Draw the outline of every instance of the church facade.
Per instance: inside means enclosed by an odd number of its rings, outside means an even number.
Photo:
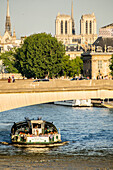
[[[61,41],[64,42],[62,43],[66,45],[67,44],[73,44],[79,41],[80,40],[80,36],[78,35],[76,35],[75,30],[75,24],[73,14],[73,1],[72,3],[71,12],[71,17],[70,15],[60,14],[59,12],[56,18],[55,25],[55,37],[59,40],[57,41]]]
[[[92,14],[90,14],[82,15],[80,22],[80,30],[81,40],[81,44],[85,44],[84,43],[88,44],[92,44],[96,41],[97,37],[97,31],[96,31],[97,29],[96,18],[93,12]]]
[[[21,40],[17,40],[16,37],[15,29],[14,29],[12,34],[11,27],[11,23],[9,11],[9,0],[7,0],[7,12],[6,17],[5,28],[5,32],[3,36],[0,36],[0,52],[3,52],[8,51],[15,47],[19,47],[21,43]]]
[[[97,39],[96,22],[96,18],[94,14],[95,13],[90,14],[82,15],[80,22],[80,33],[81,34],[77,35],[75,29],[75,24],[73,14],[73,3],[72,1],[71,14],[72,15],[67,15],[58,13],[58,14],[55,21],[55,36],[58,40],[63,42],[63,44],[82,44],[93,44],[96,39]]]
[[[95,13],[83,15],[82,16],[80,20],[80,34],[78,35],[76,34],[75,25],[73,14],[73,0],[72,2],[71,11],[71,15],[67,15],[58,13],[57,17],[56,15],[55,26],[55,37],[56,37],[58,41],[60,41],[65,45],[66,49],[66,54],[70,56],[70,60],[71,59],[77,58],[75,57],[78,56],[80,57],[83,52],[88,45],[92,45],[95,41],[97,38],[97,31],[96,18],[94,14]]]

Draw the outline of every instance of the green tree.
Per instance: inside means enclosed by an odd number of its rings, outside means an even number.
[[[110,64],[109,67],[111,71],[111,75],[113,76],[113,54],[110,60]]]
[[[67,76],[69,75],[70,69],[70,62],[69,58],[71,58],[67,55],[64,55],[63,58],[61,67],[62,67],[60,74],[61,77],[62,75],[66,77]]]
[[[80,57],[76,57],[75,59],[69,61],[69,67],[68,72],[67,72],[69,77],[75,77],[73,76],[78,75],[82,73],[83,67],[83,62],[81,58]]]
[[[25,39],[24,43],[21,48],[17,49],[16,52],[15,56],[16,60],[15,66],[19,71],[23,75],[24,75],[28,78],[32,77],[43,78],[48,75],[48,77],[52,77],[56,76],[61,73],[62,68],[63,56],[65,55],[65,51],[64,47],[61,42],[58,42],[56,38],[52,37],[51,34],[41,33],[39,34],[35,34],[30,36]]]
[[[1,53],[0,58],[1,60],[2,58],[3,64],[5,66],[5,70],[9,73],[18,73],[18,71],[15,67],[15,62],[14,51],[13,50],[11,51],[6,51],[5,53]]]
[[[75,65],[74,74],[78,75],[81,74],[82,74],[83,68],[83,61],[80,57],[76,57],[73,62],[74,62],[76,66]]]

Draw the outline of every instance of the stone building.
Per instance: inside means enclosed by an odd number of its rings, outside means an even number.
[[[62,42],[66,47],[66,54],[70,56],[71,59],[75,57],[76,59],[76,56],[80,56],[82,52],[82,49],[89,44],[93,44],[96,39],[97,39],[96,28],[96,19],[94,13],[92,14],[82,15],[80,22],[80,34],[78,35],[76,34],[75,25],[73,14],[73,2],[72,0],[71,15],[67,15],[58,13],[57,18],[56,16],[55,27],[55,37],[59,40],[57,41],[62,41]],[[73,47],[73,51],[69,49],[72,49],[72,45]],[[77,48],[75,47],[76,45],[77,47]],[[80,50],[77,50],[78,49]]]
[[[75,59],[77,57],[81,57],[82,52],[83,54],[83,50],[82,46],[81,46],[78,44],[66,44],[65,47],[66,53],[69,57],[70,55],[70,60],[73,59]]]
[[[90,14],[82,15],[80,22],[80,30],[81,40],[81,44],[85,44],[83,43],[89,44],[93,44],[97,38],[97,30],[96,32],[97,27],[96,22],[96,18],[93,12],[92,14]]]
[[[14,28],[13,33],[12,35],[11,27],[11,23],[9,11],[9,0],[7,0],[7,12],[6,17],[5,28],[5,32],[3,36],[0,36],[0,52],[3,52],[8,51],[15,47],[19,47],[21,43],[21,40],[18,40],[16,37],[15,29]]]
[[[111,24],[110,24],[99,29],[99,36],[102,37],[109,37],[113,38],[113,23]]]
[[[59,12],[56,18],[55,25],[55,37],[59,40],[57,41],[62,41],[64,45],[65,44],[73,44],[79,41],[80,40],[80,36],[78,35],[76,35],[75,30],[75,24],[73,14],[73,1],[72,3],[71,12],[71,17],[70,15],[60,14]]]
[[[111,78],[109,66],[111,57],[112,57],[113,53],[113,38],[105,38],[99,37],[89,49],[82,54],[83,60],[83,72],[84,76],[87,76],[91,78],[92,79],[96,79],[97,77],[100,78]]]

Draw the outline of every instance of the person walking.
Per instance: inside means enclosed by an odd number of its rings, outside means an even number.
[[[11,78],[9,76],[8,81],[8,83],[11,83]]]

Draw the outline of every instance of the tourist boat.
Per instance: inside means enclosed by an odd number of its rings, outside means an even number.
[[[91,99],[78,99],[76,100],[71,100],[57,101],[53,103],[56,105],[61,105],[66,106],[79,107],[91,107],[92,106]]]
[[[14,124],[11,129],[11,139],[12,143],[14,146],[23,147],[34,147],[39,148],[59,146],[63,145],[67,143],[69,142],[62,142],[61,139],[60,128],[58,133],[58,131],[54,124],[46,121],[42,120],[39,118],[36,120],[31,120],[27,118],[25,118],[25,121],[19,122]]]

